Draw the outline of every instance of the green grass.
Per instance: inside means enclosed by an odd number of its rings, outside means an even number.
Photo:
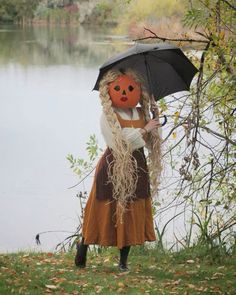
[[[0,254],[0,294],[69,294],[173,294],[236,294],[236,255],[226,256],[222,259],[215,261],[211,257],[200,255],[199,257],[192,249],[192,256],[190,250],[172,254],[161,253],[156,250],[146,250],[141,247],[132,247],[129,259],[130,273],[120,273],[117,268],[118,256],[118,251],[115,247],[102,250],[99,254],[93,251],[89,251],[87,265],[86,269],[79,269],[74,266],[74,252],[54,254],[55,253],[28,253]]]

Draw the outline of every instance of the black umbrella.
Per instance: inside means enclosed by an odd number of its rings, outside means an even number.
[[[161,99],[163,97],[180,91],[189,90],[192,79],[198,70],[184,54],[180,48],[166,43],[146,44],[136,43],[134,46],[123,52],[112,57],[100,67],[100,72],[93,90],[99,90],[99,82],[106,72],[111,69],[117,69],[123,71],[130,68],[139,73],[143,77],[150,95],[154,96],[155,100]]]

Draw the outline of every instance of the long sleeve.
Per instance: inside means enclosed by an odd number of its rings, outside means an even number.
[[[145,146],[145,141],[144,141],[140,132],[140,128],[127,128],[127,127],[122,129],[122,134],[127,142],[131,145],[132,150],[134,150]],[[102,134],[107,145],[113,149],[115,149],[115,145],[113,141],[113,137],[111,129],[107,121],[105,114],[103,113],[101,116],[100,122],[101,130]]]

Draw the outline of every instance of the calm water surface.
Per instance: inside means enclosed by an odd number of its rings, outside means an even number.
[[[99,140],[100,145],[104,146],[99,127],[99,117],[101,110],[98,93],[92,90],[98,74],[98,68],[104,61],[117,52],[126,48],[133,43],[124,36],[116,36],[110,31],[82,28],[27,28],[23,29],[13,26],[0,26],[0,179],[0,252],[24,250],[29,249],[50,250],[68,234],[53,233],[41,235],[42,246],[35,246],[34,236],[39,232],[50,230],[63,230],[74,231],[78,225],[79,203],[75,196],[78,190],[83,190],[84,186],[68,190],[78,180],[70,169],[66,156],[70,153],[76,156],[85,157],[86,143],[90,135],[95,133]],[[90,187],[91,178],[84,185]]]

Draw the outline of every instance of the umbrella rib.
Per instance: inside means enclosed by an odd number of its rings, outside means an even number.
[[[145,67],[147,72],[147,76],[148,84],[151,95],[153,95],[153,92],[151,80],[150,76],[151,72],[150,66],[148,62],[147,61],[146,54],[144,54],[144,59]]]

